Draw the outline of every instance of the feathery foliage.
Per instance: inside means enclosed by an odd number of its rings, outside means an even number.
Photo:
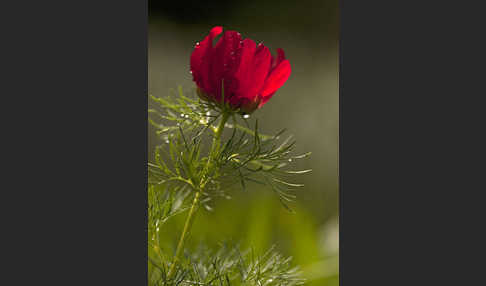
[[[151,96],[153,107],[148,110],[152,116],[149,120],[158,129],[158,133],[166,144],[157,147],[155,151],[155,162],[149,164],[150,184],[169,184],[175,187],[182,184],[186,184],[191,187],[203,186],[204,202],[208,202],[215,196],[229,197],[227,191],[238,184],[245,190],[248,182],[258,183],[270,187],[278,196],[283,205],[290,210],[287,203],[293,199],[292,189],[303,186],[303,185],[287,181],[290,175],[308,173],[310,170],[295,171],[287,169],[289,163],[296,159],[307,157],[310,153],[297,156],[290,154],[295,143],[291,136],[280,142],[285,129],[274,135],[266,135],[259,132],[257,119],[253,131],[249,125],[248,120],[234,112],[229,115],[229,122],[224,125],[230,133],[226,141],[219,150],[203,156],[202,152],[205,147],[204,143],[209,142],[214,136],[217,130],[215,123],[222,118],[224,110],[213,103],[204,102],[184,96],[181,88],[177,97],[158,98]],[[208,165],[209,156],[213,157]]]
[[[259,257],[251,250],[241,252],[239,246],[228,243],[222,244],[218,250],[212,250],[201,247],[195,253],[187,254],[179,264],[171,278],[168,277],[168,270],[171,263],[170,257],[161,252],[159,245],[159,231],[168,219],[182,212],[188,208],[187,200],[189,192],[183,189],[171,190],[158,188],[154,186],[149,186],[149,285],[159,286],[178,285],[208,285],[228,286],[233,285],[264,286],[286,286],[303,285],[304,281],[300,276],[299,268],[291,266],[291,258],[284,258],[272,248]]]
[[[177,270],[172,279],[168,279],[165,269],[155,265],[155,262],[151,261],[153,269],[150,279],[154,285],[201,285],[234,286],[238,285],[257,286],[286,286],[303,285],[304,282],[300,275],[298,268],[291,268],[290,263],[290,258],[284,258],[272,249],[268,251],[263,255],[259,257],[255,257],[251,250],[244,253],[240,252],[238,247],[225,244],[215,251],[202,248],[185,260]]]
[[[178,93],[165,98],[151,97],[149,111],[149,122],[157,128],[157,133],[164,143],[156,147],[154,160],[148,164],[149,172],[148,204],[149,222],[149,285],[299,285],[303,284],[296,269],[290,267],[290,258],[285,259],[272,250],[260,257],[256,257],[252,252],[241,253],[238,247],[230,247],[226,245],[216,252],[207,249],[182,257],[185,235],[192,226],[193,216],[200,204],[208,210],[212,210],[211,201],[218,197],[230,198],[230,191],[238,187],[245,190],[250,182],[265,185],[275,192],[285,208],[291,210],[287,203],[294,198],[292,190],[303,185],[287,181],[290,176],[306,173],[311,170],[294,171],[287,167],[294,160],[306,157],[309,153],[297,156],[292,154],[292,149],[295,143],[291,137],[281,141],[283,130],[274,135],[263,134],[259,131],[257,119],[253,128],[248,122],[248,116],[231,109],[227,106],[210,103],[184,95],[180,87]],[[189,209],[188,218],[174,260],[159,248],[159,230],[167,220]],[[222,136],[225,129],[228,131]]]

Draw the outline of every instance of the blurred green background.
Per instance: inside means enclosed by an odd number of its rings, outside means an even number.
[[[203,210],[198,214],[190,242],[194,247],[202,241],[213,246],[222,241],[231,240],[241,243],[243,247],[251,246],[261,253],[275,244],[280,252],[294,258],[294,263],[300,266],[310,285],[338,285],[338,125],[338,48],[339,36],[337,0],[271,1],[246,0],[242,1],[163,1],[151,0],[149,4],[149,32],[148,49],[149,77],[149,93],[159,97],[168,95],[169,89],[180,85],[187,91],[195,87],[189,72],[189,58],[195,43],[203,39],[214,25],[222,25],[225,29],[238,30],[243,36],[265,44],[275,54],[277,48],[283,48],[291,64],[292,73],[288,81],[263,108],[252,114],[252,118],[259,118],[260,130],[265,133],[274,133],[285,127],[297,139],[296,153],[312,152],[311,157],[294,162],[295,169],[314,169],[311,173],[296,176],[293,181],[306,184],[297,192],[297,200],[290,205],[297,213],[291,214],[282,207],[273,192],[255,185],[250,192],[234,191],[232,200],[217,202],[213,212]],[[185,214],[173,220],[166,230],[167,244],[178,240],[185,217]],[[154,146],[160,143],[149,126],[149,155],[153,154]]]

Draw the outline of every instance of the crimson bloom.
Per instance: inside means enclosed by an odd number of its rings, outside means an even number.
[[[205,100],[221,103],[222,99],[234,109],[239,109],[245,113],[250,113],[264,105],[287,80],[291,72],[290,63],[285,58],[283,49],[278,49],[276,58],[272,57],[270,50],[261,43],[257,46],[253,40],[249,39],[242,40],[240,33],[233,31],[226,31],[214,46],[213,39],[222,33],[222,27],[218,26],[211,29],[210,33],[201,42],[197,43],[190,59],[190,66],[194,81],[197,85],[199,96]]]

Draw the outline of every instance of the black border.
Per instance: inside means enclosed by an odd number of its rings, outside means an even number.
[[[484,181],[480,173],[483,168],[477,165],[483,158],[484,140],[478,136],[484,128],[482,104],[476,103],[479,94],[484,94],[484,84],[477,77],[484,73],[477,70],[484,61],[484,45],[477,35],[483,33],[484,21],[479,7],[471,7],[472,3],[458,5],[444,2],[440,4],[428,1],[363,1],[341,0],[340,75],[340,284],[345,285],[472,285],[485,280],[470,256],[481,257],[478,247],[483,244],[484,235],[477,233],[483,224],[482,205],[484,200],[477,198],[479,190],[485,190]]]
[[[148,18],[147,1],[113,1],[49,2],[9,3],[10,7],[2,7],[2,20],[7,31],[3,36],[2,55],[3,83],[1,88],[5,100],[2,106],[2,121],[8,126],[2,136],[6,155],[2,161],[5,172],[2,176],[2,245],[2,257],[8,266],[2,272],[1,285],[147,285],[146,187],[147,179],[147,34]]]

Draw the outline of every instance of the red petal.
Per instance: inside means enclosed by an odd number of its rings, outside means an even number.
[[[238,90],[237,92],[239,96],[245,96],[250,88],[252,84],[251,80],[252,78],[252,74],[253,61],[255,54],[256,49],[256,45],[254,41],[250,39],[245,39],[242,44],[240,62],[237,72],[235,73],[235,77],[239,82]]]
[[[255,102],[257,96],[259,92],[262,88],[269,72],[270,68],[271,60],[272,56],[268,48],[262,45],[259,45],[256,51],[253,61],[251,73],[251,84],[245,96]]]
[[[193,75],[193,79],[199,87],[203,89],[204,91],[209,92],[211,89],[209,78],[211,63],[211,59],[213,50],[212,43],[214,38],[222,32],[222,26],[217,26],[212,28],[208,36],[205,37],[204,40],[197,44],[191,56],[190,62],[191,70]]]
[[[193,79],[199,87],[203,87],[201,85],[202,80],[201,76],[201,70],[202,56],[204,53],[204,48],[201,47],[200,43],[196,43],[194,50],[191,55],[190,60],[190,70],[192,74],[193,78]]]
[[[213,38],[220,34],[223,30],[222,26],[216,26],[214,27],[210,30],[210,34]]]
[[[261,98],[261,100],[259,104],[258,108],[260,108],[267,102],[271,99],[275,92],[271,94],[270,94],[263,98]]]
[[[285,61],[285,54],[283,50],[279,48],[277,48],[277,57],[276,66],[278,66],[284,59]]]
[[[236,56],[236,51],[241,47],[241,37],[239,33],[235,31],[226,31],[222,37],[217,43],[214,51],[212,67],[212,84],[215,88],[215,95],[218,100],[221,97],[222,85],[224,79],[224,86],[225,94],[228,95],[235,91],[235,85],[233,80],[232,82],[232,76],[238,66],[238,59]]]
[[[285,83],[289,77],[291,72],[291,68],[288,60],[284,60],[272,70],[265,82],[264,86],[261,93],[262,100],[268,100],[267,97],[271,97],[275,91],[281,87]]]

